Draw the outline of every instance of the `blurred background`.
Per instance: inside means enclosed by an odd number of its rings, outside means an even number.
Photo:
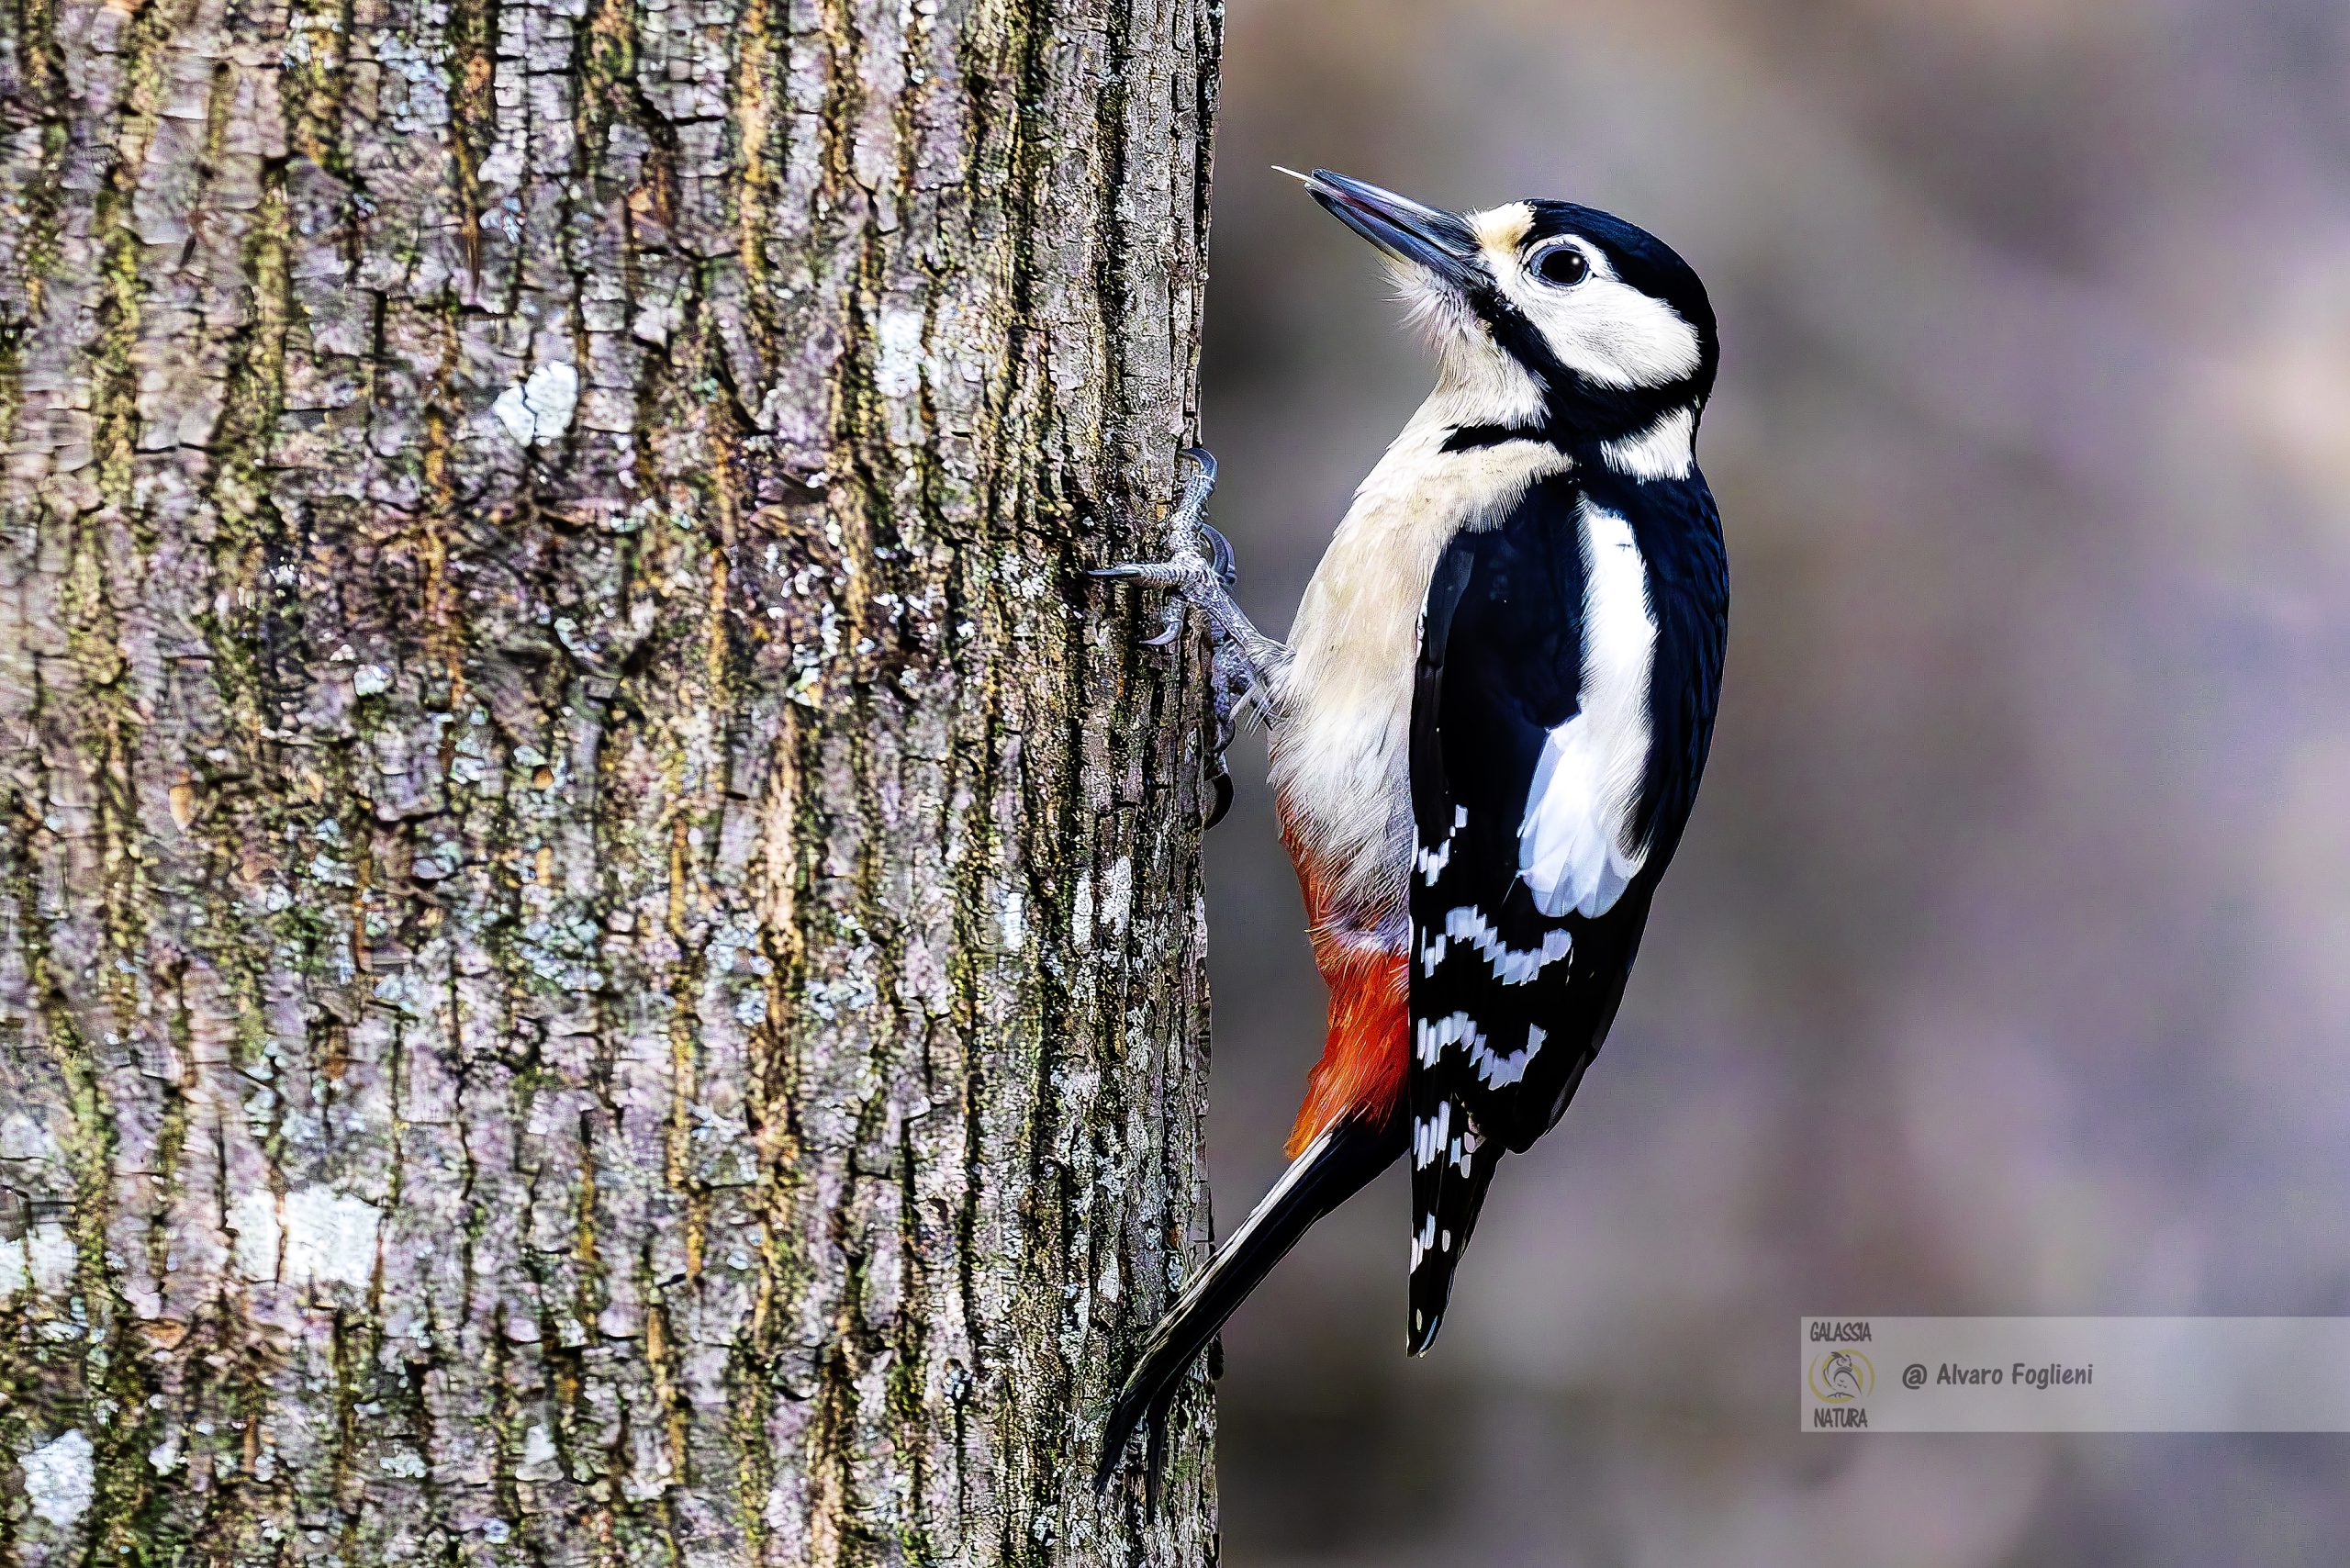
[[[1799,1314],[2350,1314],[2350,11],[2337,0],[1246,0],[1228,13],[1203,430],[1225,468],[1216,517],[1240,551],[1243,602],[1279,631],[1352,489],[1428,385],[1370,252],[1267,164],[1328,165],[1446,207],[1561,196],[1615,210],[1666,237],[1710,283],[1726,348],[1699,454],[1724,510],[1735,579],[1729,678],[1710,775],[1613,1036],[1561,1129],[1497,1182],[1434,1356],[1404,1358],[1405,1193],[1401,1169],[1313,1235],[1228,1327],[1220,1428],[1228,1564],[1915,1565],[2341,1563],[2350,1535],[2350,1437],[1804,1437],[1796,1428]],[[1268,1184],[1323,1025],[1293,880],[1274,839],[1258,736],[1235,758],[1242,799],[1208,846],[1216,1026],[1211,1152],[1219,1219],[1229,1229]]]

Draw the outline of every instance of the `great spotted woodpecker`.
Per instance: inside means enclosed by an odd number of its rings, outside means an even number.
[[[1096,1477],[1106,1485],[1137,1425],[1148,1422],[1148,1474],[1155,1486],[1165,1417],[1185,1371],[1237,1305],[1307,1228],[1407,1150],[1412,1165],[1408,1350],[1428,1350],[1495,1166],[1556,1126],[1615,1018],[1657,884],[1678,846],[1708,749],[1724,657],[1729,580],[1719,519],[1693,448],[1718,363],[1714,315],[1698,277],[1668,246],[1621,218],[1562,201],[1523,201],[1465,216],[1431,209],[1365,183],[1323,171],[1299,177],[1320,205],[1381,249],[1438,355],[1438,386],[1360,487],[1306,590],[1286,647],[1254,630],[1230,598],[1224,544],[1202,519],[1214,468],[1204,462],[1169,521],[1170,558],[1094,574],[1170,589],[1169,632],[1190,607],[1205,612],[1217,655],[1220,722],[1244,696],[1267,716],[1281,830],[1303,884],[1315,955],[1330,991],[1327,1039],[1290,1137],[1288,1170],[1158,1324],[1110,1413]]]

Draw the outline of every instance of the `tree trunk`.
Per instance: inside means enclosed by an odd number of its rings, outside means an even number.
[[[1137,604],[1077,587],[1077,568],[1146,546],[1190,422],[1219,13],[1213,0],[24,0],[0,17],[0,428],[8,455],[0,596],[0,1563],[1201,1562],[1214,1553],[1204,1399],[1189,1406],[1157,1519],[1130,1484],[1098,1506],[1084,1479],[1121,1351],[1196,1255],[1204,1006],[1195,831],[1203,805],[1197,646],[1176,666],[1133,646]]]

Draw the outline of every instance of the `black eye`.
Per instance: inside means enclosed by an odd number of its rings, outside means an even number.
[[[1534,271],[1544,282],[1560,286],[1571,286],[1583,281],[1589,274],[1589,262],[1582,251],[1571,245],[1561,245],[1541,253],[1535,262]]]

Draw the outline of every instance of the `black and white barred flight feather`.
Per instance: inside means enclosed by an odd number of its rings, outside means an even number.
[[[1423,620],[1412,711],[1410,772],[1418,845],[1410,890],[1413,1216],[1409,1346],[1417,1354],[1432,1344],[1488,1182],[1503,1151],[1520,1152],[1558,1122],[1613,1020],[1633,962],[1654,887],[1680,838],[1707,745],[1721,664],[1727,588],[1718,521],[1702,482],[1665,485],[1573,470],[1534,484],[1498,528],[1458,533],[1438,561]]]

